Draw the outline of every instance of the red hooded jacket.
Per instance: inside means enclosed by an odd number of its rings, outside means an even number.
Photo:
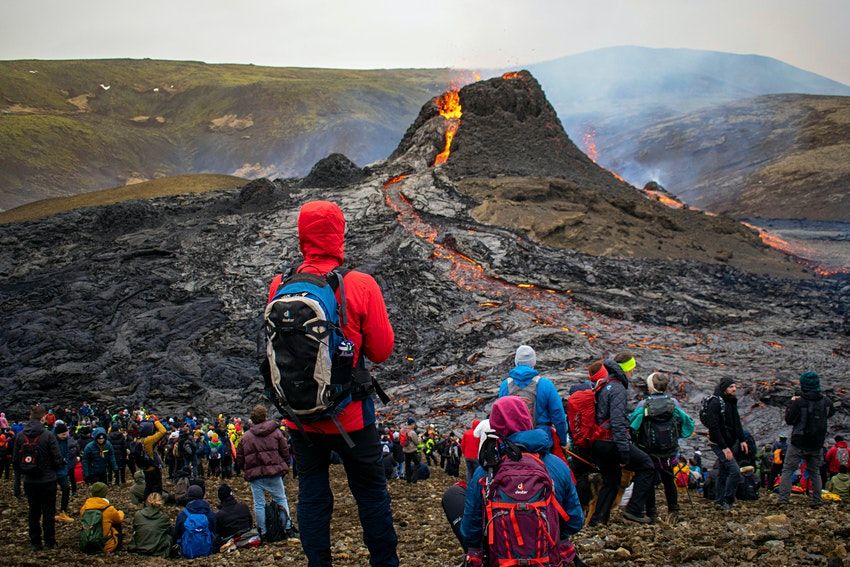
[[[347,322],[343,328],[344,336],[354,344],[354,361],[358,361],[361,351],[371,362],[380,363],[388,358],[394,348],[394,332],[390,323],[381,289],[372,276],[353,270],[344,275],[343,282],[346,299]],[[344,256],[344,242],[345,220],[342,210],[334,203],[326,201],[313,201],[302,205],[298,219],[298,230],[300,247],[304,260],[296,272],[324,275],[343,264]],[[346,432],[357,431],[375,422],[374,401],[370,398],[353,401],[336,417]],[[331,419],[303,424],[305,431],[330,434],[340,433]],[[272,299],[281,280],[278,275],[271,284],[268,301]],[[290,429],[297,428],[294,423],[286,419],[286,424]],[[336,301],[340,301],[340,294],[338,289]]]
[[[828,472],[831,474],[835,474],[839,473],[839,468],[841,464],[838,457],[838,450],[843,449],[848,450],[848,445],[846,441],[837,441],[834,446],[827,451],[825,458],[828,468]]]
[[[463,435],[461,441],[461,449],[465,459],[478,461],[479,445],[479,439],[474,436],[474,431],[480,422],[482,420],[476,419],[472,421],[470,429],[466,430]]]

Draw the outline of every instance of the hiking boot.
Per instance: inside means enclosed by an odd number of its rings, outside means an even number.
[[[810,503],[810,507],[814,508],[818,508],[822,506],[823,505],[823,501],[819,499],[817,500],[812,500]]]
[[[57,543],[55,542],[45,543],[44,548],[47,550],[52,550],[56,548],[57,547]]]
[[[626,510],[624,510],[622,514],[624,518],[630,521],[642,524],[651,524],[651,519],[643,515],[639,515],[633,514]]]
[[[40,544],[31,544],[31,551],[36,552],[41,551],[44,549],[43,545],[39,543]]]
[[[731,512],[732,508],[732,505],[727,502],[722,502],[719,507],[722,512],[727,512],[725,513]]]
[[[55,520],[58,521],[65,523],[72,523],[75,521],[65,512],[63,511],[61,512],[55,516]]]

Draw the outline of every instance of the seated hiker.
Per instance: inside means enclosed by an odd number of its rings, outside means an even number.
[[[169,518],[162,510],[163,498],[159,493],[150,493],[145,502],[145,507],[135,513],[133,524],[133,539],[127,549],[131,552],[150,556],[169,557],[172,544],[172,528]],[[143,473],[138,470],[136,474]]]
[[[841,498],[842,502],[850,502],[850,474],[848,474],[848,467],[845,465],[840,465],[838,474],[834,475],[827,483],[827,490],[838,495]]]
[[[466,563],[467,567],[481,567],[486,553],[492,566],[504,560],[526,561],[530,564],[555,567],[563,565],[582,565],[569,538],[581,529],[584,518],[569,468],[563,460],[549,453],[550,438],[544,430],[535,428],[525,401],[515,395],[500,398],[494,403],[489,422],[499,439],[487,441],[481,452],[481,467],[477,468],[466,490],[456,485],[447,490],[445,498],[464,498],[463,510],[458,533],[467,552]],[[488,518],[489,534],[484,531],[484,517]],[[444,502],[444,510],[459,509]],[[509,483],[512,495],[505,499]],[[540,521],[541,514],[547,519],[544,523]],[[450,518],[450,523],[456,524],[456,518]],[[507,534],[519,534],[521,538]]]
[[[134,473],[133,478],[134,483],[130,490],[130,496],[133,503],[139,506],[145,504],[145,487],[146,489],[145,475],[143,470],[139,469]]]
[[[108,489],[105,483],[97,482],[91,486],[91,497],[86,500],[80,511],[82,526],[80,537],[80,549],[87,553],[112,553],[120,549],[122,542],[122,525],[125,513],[116,509],[106,498]]]
[[[191,485],[187,491],[188,501],[185,507],[177,516],[174,532],[174,542],[179,544],[182,556],[188,558],[204,557],[213,553],[214,547],[214,536],[216,524],[216,518],[209,504],[204,498],[204,491],[199,485]]]
[[[246,504],[236,499],[230,486],[226,484],[222,484],[218,489],[219,509],[215,516],[216,534],[220,541],[226,541],[232,537],[243,533],[252,528],[253,522],[251,512]]]

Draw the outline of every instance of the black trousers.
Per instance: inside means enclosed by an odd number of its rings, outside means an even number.
[[[292,445],[298,464],[299,495],[297,512],[301,543],[307,559],[308,567],[323,567],[332,565],[330,527],[334,499],[330,485],[329,470],[332,450],[341,457],[351,492],[356,501],[365,544],[369,551],[369,562],[372,567],[398,567],[397,535],[393,525],[390,499],[382,462],[382,449],[375,424],[371,424],[363,429],[349,433],[355,447],[349,447],[340,435],[292,432]]]
[[[622,474],[619,451],[616,444],[611,441],[595,441],[593,447],[592,452],[595,463],[598,467],[603,480],[603,486],[599,494],[596,508],[590,522],[594,525],[608,522],[611,510],[619,490]],[[644,515],[649,494],[652,489],[655,478],[655,468],[649,456],[632,444],[630,444],[628,460],[624,467],[634,472],[632,496],[626,508],[629,513],[638,516]]]
[[[55,481],[33,483],[23,482],[23,489],[28,501],[29,508],[28,517],[29,534],[31,545],[42,545],[42,526],[43,528],[43,542],[49,545],[55,545],[56,541],[55,532],[56,496],[57,485]]]
[[[678,493],[672,469],[672,465],[671,458],[659,457],[651,457],[655,468],[655,479],[653,483],[653,488],[649,492],[646,505],[646,509],[647,515],[653,516],[657,514],[657,510],[655,488],[659,482],[663,485],[667,507],[669,512],[674,512],[678,511]]]
[[[11,462],[11,457],[6,457],[0,460],[0,477],[5,478],[5,480],[10,480]]]
[[[146,485],[145,484],[144,499],[146,499],[152,493],[156,492],[157,493],[162,494],[163,490],[162,483],[162,474],[159,467],[155,467],[151,469],[143,471]]]
[[[418,452],[412,452],[410,453],[404,453],[405,461],[405,478],[408,483],[415,483],[418,481],[420,460]]]
[[[71,481],[68,476],[63,476],[65,477],[58,478],[58,484],[61,491],[61,498],[60,511],[68,513],[68,508],[71,489]]]

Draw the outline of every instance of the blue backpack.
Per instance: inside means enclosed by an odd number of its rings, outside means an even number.
[[[180,539],[180,546],[183,557],[190,559],[200,557],[205,557],[211,555],[213,550],[213,535],[209,527],[209,522],[206,514],[200,514],[188,513],[187,517],[184,524],[184,530]]]
[[[344,337],[341,328],[346,322],[343,274],[334,270],[324,277],[300,272],[286,278],[276,277],[272,289],[273,295],[265,310],[268,373],[266,386],[267,394],[274,403],[297,423],[335,416],[352,396],[353,344]],[[335,294],[336,289],[340,290],[342,305],[338,304]]]

